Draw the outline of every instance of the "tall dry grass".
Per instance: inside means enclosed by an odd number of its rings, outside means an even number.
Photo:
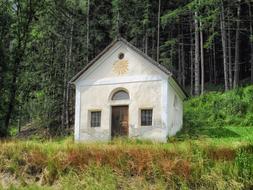
[[[155,188],[184,189],[182,188],[199,189],[203,188],[212,189],[223,189],[230,188],[229,181],[238,189],[246,189],[252,187],[253,183],[253,153],[251,145],[246,146],[228,147],[217,147],[202,143],[197,144],[190,141],[184,144],[164,144],[133,142],[114,142],[107,144],[75,144],[71,141],[61,143],[55,142],[48,142],[42,143],[30,141],[26,142],[18,141],[11,141],[0,143],[0,173],[9,175],[19,182],[20,187],[29,185],[34,183],[40,187],[49,187],[63,189],[66,187],[76,189],[81,188],[88,189],[95,184],[99,188],[102,183],[105,189],[132,189],[134,185],[141,187],[138,183],[144,184],[143,188]],[[127,182],[136,184],[128,184]]]

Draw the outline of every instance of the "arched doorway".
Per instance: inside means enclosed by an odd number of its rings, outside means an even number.
[[[126,100],[127,102],[130,98],[129,95],[127,91],[123,89],[119,89],[114,92],[111,97],[111,100],[113,104],[112,108],[111,123],[111,134],[112,138],[122,136],[128,136],[129,131],[128,120],[129,116],[128,115],[128,104],[126,104]]]

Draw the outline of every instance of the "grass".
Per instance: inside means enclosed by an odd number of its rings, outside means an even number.
[[[184,131],[177,136],[169,139],[169,143],[162,144],[145,141],[126,139],[117,139],[111,142],[107,143],[78,144],[73,142],[72,138],[40,142],[36,140],[22,141],[13,140],[7,141],[2,141],[0,145],[0,172],[3,176],[8,177],[7,184],[3,184],[2,188],[8,189],[123,189],[250,189],[253,185],[253,128],[237,127],[227,127],[223,128],[213,128],[213,132],[206,129],[196,130],[190,135]],[[226,130],[225,136],[223,130]]]
[[[184,141],[184,143],[186,139],[199,140],[203,139],[212,143],[213,144],[224,145],[228,144],[230,146],[234,144],[251,143],[253,143],[253,127],[242,127],[230,126],[226,126],[224,127],[210,127],[190,128],[184,129],[178,133],[175,139],[178,141]],[[172,137],[172,141],[173,139],[175,137]]]
[[[185,107],[184,120],[185,128],[190,128],[188,129],[196,128],[209,127],[207,128],[213,127],[234,126],[249,127],[253,126],[253,85],[243,88],[239,88],[225,93],[217,92],[211,92],[198,97],[192,98],[185,102],[184,109]]]
[[[168,142],[164,144],[131,139],[116,139],[107,143],[74,143],[72,137],[48,140],[13,140],[1,141],[0,146],[0,189],[20,190],[55,189],[89,189],[93,190],[134,189],[215,189],[221,190],[238,189],[249,190],[253,188],[253,119],[253,85],[222,94],[213,92],[199,97],[188,100],[185,104],[184,129],[174,137],[168,138]]]

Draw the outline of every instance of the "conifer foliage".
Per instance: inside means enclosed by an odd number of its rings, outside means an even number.
[[[56,132],[71,127],[73,123],[74,107],[74,94],[73,87],[67,83],[72,76],[82,68],[96,55],[100,52],[113,40],[118,36],[122,36],[151,57],[171,70],[181,84],[193,95],[198,95],[208,91],[210,85],[215,86],[221,86],[225,90],[235,88],[246,82],[253,82],[253,45],[252,4],[251,0],[174,0],[170,1],[130,0],[47,0],[40,1],[34,0],[0,0],[0,136],[6,136],[10,126],[22,126],[29,122]]]

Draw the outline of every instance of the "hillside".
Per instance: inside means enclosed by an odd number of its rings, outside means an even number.
[[[176,137],[169,138],[168,143],[162,144],[145,141],[126,139],[116,139],[108,143],[77,144],[73,142],[72,137],[48,141],[31,140],[27,141],[15,140],[3,141],[0,145],[0,180],[2,188],[8,189],[109,189],[207,189],[236,189],[253,189],[253,135],[252,114],[253,86],[223,93],[212,92],[185,102],[185,127]]]
[[[182,132],[177,135],[179,137],[183,135],[188,135],[192,138],[196,137],[203,135],[210,136],[214,136],[231,135],[225,128],[242,127],[242,131],[247,129],[247,127],[253,127],[253,86],[248,86],[246,87],[237,89],[229,91],[225,93],[219,92],[210,92],[198,97],[192,98],[185,102],[184,107],[184,128]]]

